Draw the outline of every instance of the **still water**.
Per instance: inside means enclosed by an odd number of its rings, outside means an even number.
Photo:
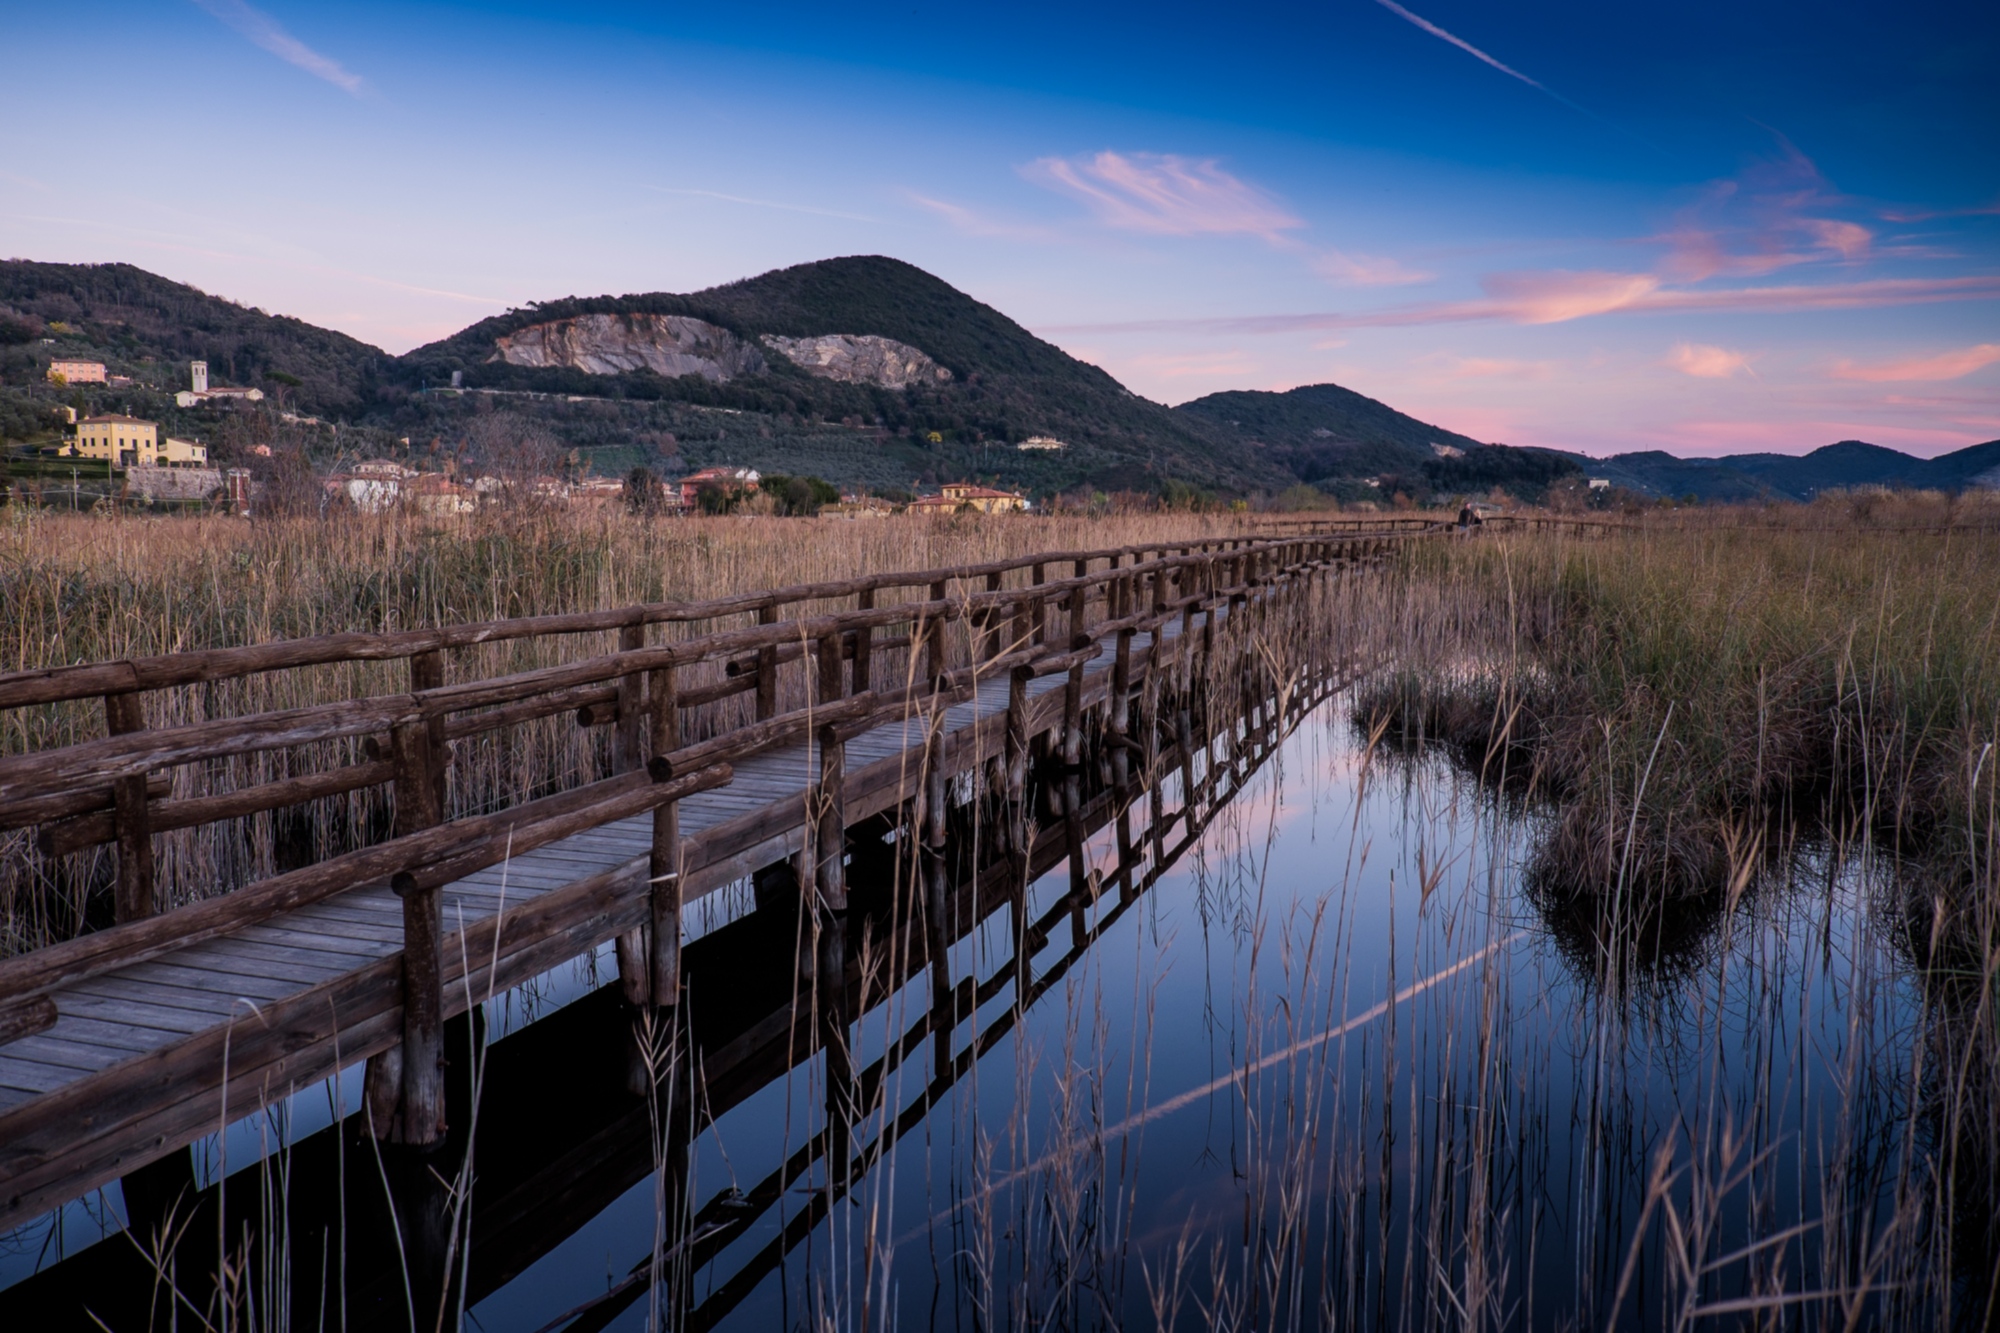
[[[1940,1006],[1925,1004],[1886,906],[1895,879],[1870,850],[1804,842],[1727,893],[1629,935],[1531,891],[1543,815],[1491,794],[1436,754],[1371,747],[1339,694],[1256,736],[1216,737],[1168,760],[1154,788],[1109,784],[1110,763],[1037,801],[1026,860],[989,806],[969,801],[951,830],[942,931],[907,920],[922,860],[892,827],[856,852],[843,1004],[852,1080],[820,1048],[797,900],[780,882],[718,895],[687,951],[689,1045],[652,1033],[652,1095],[634,1095],[644,1060],[608,970],[583,965],[488,1008],[477,1078],[453,1111],[472,1141],[469,1192],[430,1191],[336,1126],[229,1180],[221,1247],[241,1255],[241,1288],[288,1291],[292,1328],[408,1326],[426,1207],[436,1235],[471,1235],[430,1262],[461,1273],[466,1327],[500,1333],[566,1329],[1388,1328],[1982,1325],[1993,1261],[1990,1197],[1938,1184],[1951,1129],[1935,1094]],[[0,1311],[118,1309],[109,1327],[146,1327],[159,1282],[117,1235],[0,1292]],[[215,1269],[214,1239],[181,1257],[189,1272]],[[400,1228],[382,1208],[384,1181],[398,1191]]]

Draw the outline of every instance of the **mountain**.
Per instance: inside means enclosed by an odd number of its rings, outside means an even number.
[[[50,337],[50,354],[86,356],[163,391],[186,387],[186,361],[207,360],[213,383],[272,388],[271,371],[296,378],[290,397],[303,412],[349,417],[364,412],[373,396],[373,377],[390,358],[383,351],[343,334],[233,303],[127,264],[73,265],[0,260],[0,320],[16,329],[20,342]]]
[[[1184,403],[1174,409],[1177,415],[1200,420],[1244,442],[1268,450],[1270,458],[1304,481],[1400,472],[1413,474],[1440,456],[1436,446],[1468,451],[1485,447],[1480,442],[1411,417],[1380,402],[1336,385],[1320,383],[1283,392],[1223,391]]]
[[[1589,473],[1641,494],[1696,498],[1713,503],[1767,499],[1809,500],[1822,491],[1870,486],[1955,491],[1974,486],[2000,486],[2000,441],[1985,442],[1927,460],[1866,442],[1849,440],[1827,445],[1803,455],[1758,453],[1685,460],[1662,451],[1622,454],[1599,459],[1564,453]]]
[[[256,386],[300,420],[284,425],[323,458],[399,450],[489,462],[508,449],[548,467],[564,450],[608,476],[642,463],[664,472],[728,462],[884,489],[979,477],[1045,494],[1081,487],[1162,492],[1182,484],[1225,494],[1278,491],[1305,483],[1352,499],[1403,490],[1416,499],[1502,491],[1525,500],[1586,473],[1639,493],[1722,500],[1807,499],[1827,488],[1876,485],[1949,489],[2000,484],[2000,440],[1929,461],[1852,440],[1804,454],[1683,459],[1658,451],[1598,459],[1556,450],[1483,444],[1331,383],[1280,392],[1227,391],[1169,408],[1147,400],[932,275],[895,259],[865,255],[804,264],[694,293],[571,297],[506,312],[399,358],[331,330],[235,304],[125,264],[77,265],[0,261],[0,439],[53,439],[59,408],[144,415],[177,436],[243,442],[273,423],[211,405],[179,409],[172,392],[186,386],[189,360],[207,360],[212,383]],[[52,357],[100,360],[123,384],[51,386],[44,374]]]
[[[1006,480],[1154,490],[1167,478],[1225,490],[1287,484],[1290,474],[1251,445],[1133,394],[1102,370],[1071,357],[997,311],[910,264],[877,255],[817,261],[695,293],[564,298],[491,318],[400,358],[394,375],[405,390],[457,383],[472,388],[663,400],[766,414],[787,421],[853,422],[916,441],[977,450],[978,466]],[[1035,436],[1062,441],[1065,449],[1021,451],[1011,447]]]

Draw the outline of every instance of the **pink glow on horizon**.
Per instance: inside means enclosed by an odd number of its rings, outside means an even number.
[[[2000,344],[1986,343],[1925,358],[1909,358],[1871,365],[1859,365],[1843,359],[1833,371],[1834,378],[1867,382],[1943,381],[1959,379],[2000,360]]]

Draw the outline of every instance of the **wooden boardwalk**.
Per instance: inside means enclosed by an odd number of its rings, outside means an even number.
[[[807,621],[802,643],[821,643],[820,681],[836,679],[843,633],[856,682],[821,690],[820,713],[847,722],[839,731],[807,715],[787,727],[766,701],[784,625],[758,606],[772,634],[713,634],[702,653],[756,652],[760,722],[732,752],[728,735],[676,750],[655,730],[653,770],[599,783],[613,795],[560,818],[584,825],[523,851],[490,853],[491,829],[476,843],[431,845],[456,825],[405,820],[411,793],[441,780],[397,767],[398,845],[414,848],[400,875],[440,877],[472,848],[483,866],[427,885],[391,884],[382,861],[359,863],[352,883],[316,888],[312,900],[201,924],[209,903],[159,915],[129,914],[90,955],[62,945],[0,965],[0,1230],[62,1203],[359,1062],[370,1060],[369,1111],[388,1127],[422,1090],[392,1063],[445,1020],[615,938],[631,944],[627,995],[672,1003],[681,907],[762,868],[794,857],[834,909],[846,905],[837,850],[831,876],[815,844],[859,822],[912,805],[938,777],[1000,774],[1015,787],[1037,737],[1061,755],[1093,713],[1135,753],[1157,742],[1158,719],[1131,724],[1134,700],[1153,700],[1171,668],[1185,681],[1237,610],[1310,588],[1321,573],[1370,556],[1381,539],[1302,537],[1112,557],[1104,572],[1068,555],[1079,576],[1010,593],[994,570],[951,572],[991,599],[982,626],[1013,626],[1016,637],[981,654],[976,633],[957,668],[945,657],[938,610],[912,621],[909,678],[928,681],[887,703],[863,691],[870,634],[892,623],[867,594],[843,622]],[[98,750],[128,757],[81,768],[122,800],[174,739],[136,749],[113,730]],[[651,653],[645,702],[656,728],[680,706]],[[423,902],[436,923],[434,951],[409,949],[414,903]],[[662,810],[678,851],[678,877],[662,873]],[[568,705],[578,688],[564,676],[534,683]],[[945,580],[931,571],[908,577],[938,597]],[[442,707],[390,735],[436,728]],[[138,856],[121,840],[121,893]],[[1059,641],[1043,621],[1051,608],[1067,615]],[[21,803],[58,799],[41,779]],[[620,721],[636,736],[640,709],[625,706]],[[666,959],[643,936],[673,935]],[[639,673],[601,674],[615,692]],[[693,782],[695,788],[663,804],[658,792]],[[927,641],[934,675],[913,669]],[[68,948],[83,961],[36,961]],[[1093,624],[1089,598],[1095,592],[1106,614]],[[620,647],[635,658],[648,651],[627,637]],[[429,1005],[404,1003],[429,988]]]
[[[1035,836],[1023,866],[990,837],[963,838],[945,898],[941,934],[879,894],[850,929],[868,934],[877,971],[867,972],[852,950],[844,983],[855,1025],[891,1016],[892,999],[927,970],[944,969],[927,1007],[898,1017],[897,1057],[880,1056],[864,1070],[852,1173],[844,1180],[823,1170],[825,1136],[808,1127],[768,1177],[686,1200],[689,1272],[680,1287],[710,1293],[687,1311],[684,1328],[712,1327],[783,1260],[830,1203],[856,1187],[966,1074],[979,1053],[992,1049],[1179,861],[1291,731],[1345,677],[1337,674],[1291,700],[1291,714],[1196,737],[1197,767],[1185,769],[1177,745],[1161,750],[1162,771],[1175,790],[1155,809],[1135,770],[1126,786],[1097,787]],[[485,1057],[465,1296],[475,1306],[551,1253],[734,1108],[813,1059],[822,1050],[811,1025],[798,1022],[798,899],[778,894],[688,945],[689,1045],[705,1076],[699,1114],[674,1118],[669,1150],[660,1151],[658,1108],[629,1086],[624,1071],[632,1060],[631,1011],[608,985],[494,1043]],[[336,1124],[292,1143],[285,1155],[286,1207],[281,1221],[268,1215],[260,1171],[241,1171],[181,1201],[186,1228],[173,1254],[198,1308],[215,1271],[216,1211],[288,1237],[295,1326],[395,1324],[405,1268],[383,1182],[347,1169],[356,1145],[350,1125]],[[87,1247],[0,1294],[0,1326],[147,1328],[156,1309],[150,1264],[141,1246],[112,1244]],[[1071,875],[1071,889],[1024,920],[1021,887],[1057,868],[1071,855],[1070,814],[1082,840],[1116,827],[1095,858],[1098,875]],[[587,1328],[643,1297],[652,1267],[643,1262],[598,1299]],[[951,975],[951,953],[976,936],[994,949],[965,976]],[[731,1246],[777,1223],[776,1241],[745,1255]],[[991,1009],[988,1002],[1018,983],[1022,1003]],[[345,1252],[344,1273],[331,1271],[322,1256]],[[399,1181],[398,1208],[411,1208],[411,1186]],[[1004,956],[1019,940],[1027,965]],[[460,1158],[437,1162],[448,1177]]]

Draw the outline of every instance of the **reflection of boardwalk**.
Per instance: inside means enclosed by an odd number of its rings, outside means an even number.
[[[1166,734],[1152,710],[1198,674],[1234,680],[1263,669],[1230,633],[1300,613],[1327,572],[1378,551],[1382,537],[1312,535],[1064,555],[968,569],[888,575],[727,600],[393,635],[353,636],[0,676],[0,708],[104,696],[107,735],[0,762],[0,828],[37,824],[51,860],[116,847],[119,925],[0,964],[0,1223],[14,1222],[110,1180],[366,1057],[367,1103],[378,1130],[412,1145],[434,1143],[449,1121],[441,1025],[479,1001],[618,937],[626,995],[670,1006],[679,996],[680,913],[687,900],[794,857],[827,912],[846,910],[845,830],[923,799],[939,780],[972,772],[1018,792],[1031,758],[1045,751],[1073,761],[1085,729],[1102,729],[1124,761]],[[371,790],[394,836],[162,913],[154,841],[166,829],[219,829]],[[491,815],[447,819],[455,765],[478,744],[569,717],[612,732],[607,777]],[[407,693],[212,719],[207,689],[309,665],[407,659]],[[613,631],[618,651],[559,666],[445,683],[445,655],[508,639]],[[148,726],[146,696],[198,695],[193,721]],[[648,644],[648,625],[702,626],[751,615],[758,624]],[[249,756],[283,759],[259,781],[222,783]]]
[[[856,1027],[936,964],[929,1002],[876,1060],[854,1073],[848,1169],[828,1173],[827,1151],[847,1141],[821,1127],[764,1179],[687,1204],[685,1224],[666,1239],[673,1290],[703,1293],[683,1326],[703,1329],[724,1318],[963,1077],[1158,881],[1337,679],[1292,699],[1289,716],[1194,713],[1210,725],[1187,754],[1171,743],[1159,749],[1154,774],[1092,751],[1083,777],[1068,785],[1052,766],[1045,791],[1027,790],[1028,807],[1051,806],[1028,830],[1026,860],[1008,851],[1006,803],[984,798],[952,810],[950,847],[912,859],[897,844],[857,833],[856,866],[887,882],[865,889],[859,869],[838,1007]],[[494,1044],[483,1074],[466,1298],[476,1304],[545,1256],[667,1161],[670,1175],[689,1137],[801,1065],[825,1060],[795,968],[803,900],[782,877],[757,910],[687,945],[685,959],[691,1046],[703,1076],[698,1117],[673,1113],[664,1155],[655,1133],[659,1105],[629,1090],[633,1011],[610,985]],[[401,1316],[403,1263],[367,1142],[352,1124],[323,1131],[294,1146],[285,1167],[291,1278],[303,1310],[334,1309],[321,1256],[346,1246],[346,1311],[364,1326]],[[114,1327],[143,1326],[152,1289],[148,1264],[134,1245],[98,1245],[0,1296],[0,1325],[19,1312],[69,1311],[50,1326],[87,1327],[80,1301]],[[269,1215],[261,1171],[244,1171],[181,1207],[188,1225],[175,1258],[199,1289],[214,1271],[214,1209],[254,1226]],[[1074,858],[1067,892],[1024,920],[1025,884],[1059,868],[1086,840],[1104,838],[1094,874]],[[950,975],[950,948],[984,928],[1015,952],[982,978]],[[651,1261],[619,1280],[571,1328],[601,1328],[649,1292]],[[912,894],[893,890],[949,865],[934,923]],[[970,1028],[972,1016],[1017,985],[1022,1000]],[[399,1212],[422,1213],[422,1189],[398,1178]],[[465,1146],[457,1137],[429,1165],[451,1175]]]

